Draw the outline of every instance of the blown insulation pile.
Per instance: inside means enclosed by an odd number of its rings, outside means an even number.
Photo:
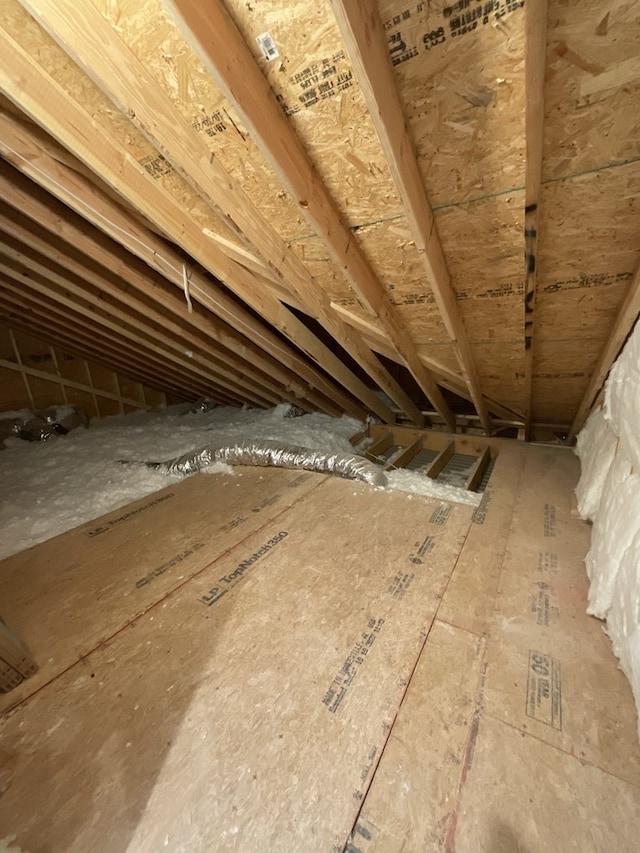
[[[593,412],[579,436],[576,451],[581,460],[582,474],[576,492],[580,515],[593,522],[591,546],[585,561],[590,583],[588,613],[606,621],[606,629],[621,667],[629,679],[640,716],[640,472],[640,348],[640,323],[610,372],[606,385],[604,407]]]
[[[203,446],[247,442],[274,441],[311,448],[318,453],[355,454],[348,438],[362,430],[362,423],[347,417],[337,419],[318,413],[289,418],[290,406],[286,404],[268,410],[244,410],[226,407],[186,414],[184,405],[153,413],[142,412],[92,421],[90,427],[44,442],[29,443],[10,437],[0,455],[0,474],[3,486],[0,504],[0,559],[56,535],[181,480],[183,474],[150,469],[145,465],[122,465],[121,460],[145,462],[157,459],[167,459],[200,450]],[[479,503],[481,494],[435,482],[411,471],[396,471],[388,477],[388,488],[474,505]],[[222,461],[205,468],[206,473],[234,473],[234,469]]]

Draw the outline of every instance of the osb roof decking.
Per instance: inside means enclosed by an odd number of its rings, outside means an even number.
[[[105,333],[104,360],[125,341],[162,381],[163,366],[206,381],[221,400],[266,405],[293,398],[307,408],[393,420],[395,409],[420,424],[417,387],[451,429],[458,397],[471,401],[485,430],[494,418],[522,423],[547,422],[579,428],[601,388],[603,377],[638,315],[638,251],[640,247],[640,8],[634,0],[446,0],[368,3],[343,0],[208,0],[1,0],[0,115],[1,190],[9,205],[0,214],[0,307],[17,324],[77,340]],[[378,356],[407,367],[415,386]],[[299,312],[317,320],[326,332],[319,336]]]

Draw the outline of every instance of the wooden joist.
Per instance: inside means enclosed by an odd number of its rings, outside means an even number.
[[[455,451],[455,443],[452,439],[438,454],[436,457],[431,463],[426,471],[426,476],[432,479],[437,479],[440,473],[453,455]]]
[[[205,202],[231,225],[241,239],[250,241],[279,275],[293,287],[304,287],[304,301],[312,315],[317,312],[328,331],[412,419],[421,420],[419,410],[361,339],[335,317],[324,294],[320,293],[308,271],[276,233],[210,152],[203,140],[183,117],[101,14],[88,3],[80,7],[69,0],[54,3],[47,0],[24,0],[23,4],[55,39],[75,62],[87,69],[96,84],[196,191]],[[64,125],[69,129],[67,104],[62,101],[56,121],[48,114],[43,122],[43,111],[50,108],[42,102],[40,85],[34,117],[48,127]],[[233,290],[236,285],[241,265],[234,264],[234,277],[220,276]],[[43,70],[24,56],[29,66],[27,77],[30,81]],[[367,391],[371,409],[379,414],[382,409],[379,398]],[[210,240],[205,248],[222,256],[227,267],[231,261]],[[75,145],[67,145],[93,168],[93,156],[80,156],[75,138]],[[143,202],[135,205],[143,212],[149,211],[148,192]],[[131,188],[120,180],[120,189],[127,197]],[[158,205],[153,205],[153,217],[158,221]],[[21,103],[25,104],[23,78]],[[187,248],[183,230],[180,242]],[[154,183],[146,174],[145,185]],[[184,222],[185,212],[180,210],[180,220]],[[15,92],[8,92],[10,98],[16,98]],[[106,179],[101,166],[97,171]],[[341,372],[346,370],[338,359]],[[385,408],[386,420],[391,413]]]
[[[332,303],[332,307],[351,325],[357,329],[373,350],[394,361],[399,362],[399,357],[378,325],[356,314],[347,308],[336,303]],[[472,402],[474,401],[467,385],[462,377],[446,365],[434,358],[430,353],[431,348],[421,345],[417,347],[418,356],[427,369],[431,371],[440,386],[454,392],[459,396]],[[525,418],[523,414],[507,407],[497,400],[485,394],[483,398],[485,406],[490,412],[499,417],[512,419],[515,417],[521,420]]]
[[[124,286],[69,258],[61,265],[56,261],[46,261],[40,250],[47,246],[39,246],[37,238],[32,236],[28,247],[0,233],[0,265],[3,256],[46,278],[50,278],[53,272],[55,282],[62,282],[69,293],[77,295],[81,300],[94,293],[96,297],[95,303],[156,342],[188,357],[189,361],[211,372],[212,378],[218,375],[235,384],[240,392],[243,388],[273,402],[282,401],[284,389],[240,361],[234,361],[226,351],[192,334],[167,316],[129,294]],[[96,291],[83,287],[83,282],[96,287]],[[3,225],[3,218],[0,213],[0,230]]]
[[[213,78],[218,87],[237,109],[253,138],[294,199],[298,201],[302,213],[323,241],[336,265],[344,275],[362,303],[378,318],[390,342],[425,393],[454,432],[455,424],[452,414],[432,376],[417,357],[415,348],[402,328],[387,294],[355,237],[350,231],[325,185],[236,25],[222,3],[216,0],[205,7],[193,0],[165,0],[165,5],[182,25],[183,33]],[[339,340],[335,331],[342,326],[325,298],[320,306],[312,297],[313,281],[307,280],[297,292],[304,302],[318,311],[318,316]],[[370,374],[415,421],[420,423],[420,414],[404,394],[399,402],[397,388],[391,388],[377,374]],[[243,229],[248,236],[253,229],[249,220]],[[297,276],[290,282],[292,287],[301,287]],[[264,251],[254,238],[254,243],[264,256]],[[300,262],[294,262],[295,269],[299,270]],[[361,365],[368,370],[368,360]]]
[[[416,157],[413,143],[403,111],[402,104],[389,54],[387,40],[376,5],[359,0],[331,0],[333,9],[386,158],[399,196],[402,201],[416,247],[421,256],[439,311],[454,349],[464,380],[485,430],[489,435],[491,427],[486,404],[483,396],[477,368],[452,284],[430,203]],[[186,0],[173,0],[179,5]]]
[[[464,487],[468,490],[475,491],[480,484],[491,459],[491,452],[489,447],[487,445],[474,464],[469,473]]]
[[[21,286],[50,297],[68,310],[77,312],[111,331],[119,332],[135,343],[145,341],[148,348],[187,371],[192,372],[212,381],[243,399],[262,406],[274,404],[279,399],[265,388],[260,388],[243,377],[237,369],[229,369],[195,352],[185,349],[178,336],[172,338],[159,328],[150,326],[130,309],[125,310],[104,295],[97,297],[86,282],[63,270],[47,264],[33,252],[27,254],[9,245],[7,237],[4,242],[0,239],[0,273],[17,287]]]
[[[4,29],[0,39],[7,51],[0,51],[0,89],[28,112],[137,209],[152,216],[162,229],[217,278],[226,282],[232,290],[304,352],[339,383],[384,420],[393,422],[394,416],[390,408],[293,314],[268,292],[259,290],[254,275],[230,259],[209,241],[204,241],[201,229],[180,206],[172,195],[151,179],[128,152],[102,131],[91,116],[66,95],[63,89],[36,64]],[[178,287],[183,288],[183,258],[162,240],[139,226],[101,196],[83,177],[46,154],[21,124],[8,139],[4,132],[12,129],[11,116],[0,114],[3,124],[0,147],[6,158],[22,171],[162,273]],[[289,365],[290,359],[279,338],[263,328],[248,312],[244,312],[205,275],[191,271],[191,296],[246,333],[262,347],[279,354],[280,360]],[[337,390],[326,393],[349,413],[364,420],[364,411]],[[324,389],[328,384],[319,371],[311,370],[309,380],[313,387]],[[84,129],[92,127],[90,142]],[[38,153],[37,164],[31,157]],[[88,192],[91,200],[83,200]]]
[[[13,281],[11,289],[7,289],[6,282],[0,274],[0,300],[4,306],[8,306],[7,319],[16,329],[23,317],[23,331],[28,331],[28,324],[32,323],[41,338],[55,344],[64,345],[65,349],[111,367],[129,375],[133,372],[146,384],[153,385],[153,375],[170,383],[171,387],[178,395],[181,387],[188,393],[232,401],[234,405],[241,405],[243,400],[240,395],[220,386],[211,378],[192,373],[147,347],[146,343],[139,339],[134,342],[114,329],[106,329],[89,321],[86,315],[61,306],[52,298],[24,288],[19,294]]]
[[[525,440],[531,440],[536,303],[537,251],[538,244],[539,212],[542,167],[544,115],[544,86],[546,51],[547,13],[547,0],[525,4],[526,136],[525,213],[525,298],[524,306],[525,384]]]
[[[163,281],[144,264],[102,233],[92,228],[45,192],[18,174],[8,174],[13,171],[0,163],[0,191],[7,202],[21,212],[8,216],[0,213],[0,230],[32,245],[37,251],[81,276],[88,274],[89,259],[115,275],[147,300],[146,315],[164,325],[168,314],[181,324],[186,339],[196,331],[217,353],[225,353],[224,358],[240,364],[250,377],[260,371],[260,380],[274,381],[284,386],[284,394],[294,400],[304,399],[308,395],[311,402],[335,415],[341,411],[307,386],[292,372],[245,337],[210,313],[197,310],[189,311],[184,298],[172,289],[162,287]],[[23,212],[33,220],[30,225],[23,217]],[[79,261],[76,255],[83,252],[85,261]]]
[[[387,431],[365,450],[364,456],[371,461],[379,463],[381,455],[387,451],[393,444],[393,438],[391,432]]]
[[[136,407],[140,407],[140,402],[123,396],[107,392],[96,388],[93,383],[85,384],[63,378],[55,374],[33,368],[4,359],[0,359],[0,368],[8,369],[19,373],[48,381],[59,385],[63,388],[78,390],[92,394],[94,396],[122,403]]]
[[[391,460],[385,465],[385,469],[393,469],[406,467],[408,463],[412,460],[423,447],[423,441],[422,437],[417,437],[412,443],[405,447]]]
[[[242,374],[261,387],[272,390],[280,399],[289,398],[304,406],[307,395],[310,402],[334,415],[342,411],[320,395],[295,382],[293,376],[274,361],[265,358],[262,352],[231,330],[212,322],[213,318],[200,311],[188,312],[186,305],[173,291],[163,287],[145,266],[131,258],[125,263],[120,259],[111,255],[100,246],[94,248],[85,228],[76,227],[74,232],[77,238],[74,248],[93,248],[92,259],[101,261],[101,266],[90,265],[89,259],[74,252],[64,251],[65,244],[54,240],[47,232],[27,222],[17,211],[10,216],[0,213],[0,234],[10,235],[80,278],[95,285],[162,328],[175,334],[182,343],[203,351],[233,370],[240,369]],[[17,201],[12,184],[4,181],[0,167],[0,187],[5,199]],[[55,221],[56,208],[41,202],[39,211],[43,217],[40,222]],[[32,188],[28,207],[33,216],[39,191],[37,187]],[[112,273],[120,273],[120,282],[105,274],[105,267]]]
[[[79,358],[89,358],[92,362],[116,371],[133,380],[159,390],[164,389],[180,398],[206,397],[238,406],[240,401],[209,383],[201,382],[196,378],[174,370],[164,362],[156,361],[143,347],[132,349],[126,340],[112,336],[106,337],[94,328],[89,328],[73,318],[60,316],[54,307],[23,294],[18,297],[3,290],[0,281],[0,304],[7,322],[16,330],[37,335],[41,339]]]
[[[77,171],[78,164],[72,169],[59,162],[66,152],[51,142],[44,143],[22,123],[0,110],[0,147],[19,169],[56,195],[65,205],[58,203],[31,182],[22,181],[0,162],[0,187],[8,201],[58,238],[80,249],[101,263],[105,263],[105,251],[112,258],[106,265],[110,268],[133,276],[131,257],[139,258],[182,291],[182,258],[168,243],[138,223],[135,219],[97,189]],[[319,408],[327,409],[315,395],[316,391],[329,401],[329,413],[335,414],[335,406],[363,420],[364,412],[334,383],[328,379],[197,268],[190,271],[190,290],[194,301],[199,301],[213,317],[202,325],[195,311],[189,320],[209,335],[213,335],[214,317],[220,319],[270,357],[294,376],[287,383],[296,399],[306,387],[308,395]],[[113,258],[113,246],[126,247],[130,255],[121,248],[119,257]],[[93,229],[81,219],[82,214],[97,226]],[[76,211],[77,219],[69,212],[68,206]],[[233,350],[243,353],[234,343]],[[259,364],[263,359],[251,359]]]

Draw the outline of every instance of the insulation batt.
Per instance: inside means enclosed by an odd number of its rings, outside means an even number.
[[[640,324],[638,324],[610,372],[605,389],[605,415],[615,433],[627,451],[635,468],[640,471]]]
[[[637,708],[640,714],[640,476],[634,472],[640,470],[640,324],[637,324],[622,353],[612,368],[606,383],[604,410],[593,413],[578,438],[577,452],[582,462],[582,476],[576,491],[581,516],[594,520],[591,548],[585,562],[591,582],[588,613],[607,620],[607,628],[622,669],[630,680]]]
[[[605,481],[610,467],[614,457],[618,440],[616,435],[610,427],[603,410],[598,409],[589,418],[585,426],[578,437],[576,451],[581,461],[582,475],[576,490],[578,509],[581,517],[593,521],[599,505]]]
[[[611,604],[607,617],[607,631],[612,641],[614,651],[620,661],[621,667],[631,683],[636,705],[640,709],[640,533],[639,530],[621,558],[614,586]],[[639,720],[639,737],[640,735],[640,718]]]
[[[640,526],[640,476],[631,474],[631,463],[625,452],[620,448],[610,468],[604,485],[600,506],[595,518],[592,534],[591,547],[585,561],[588,574],[591,581],[589,593],[589,606],[587,612],[601,619],[605,618],[610,607],[616,578],[621,560]]]

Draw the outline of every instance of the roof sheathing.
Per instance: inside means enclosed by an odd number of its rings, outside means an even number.
[[[485,395],[523,413],[525,360],[523,288],[525,136],[524,8],[517,0],[379,4],[410,129]],[[639,226],[638,191],[638,13],[630,2],[599,3],[589,0],[569,4],[549,0],[543,187],[540,203],[536,329],[534,342],[533,419],[567,423],[574,416],[637,264]],[[364,101],[327,2],[265,2],[246,4],[234,1],[227,4],[354,235],[389,294],[400,321],[418,352],[456,374],[459,370]],[[290,245],[328,297],[366,323],[379,324],[360,302],[251,139],[234,109],[221,95],[158,2],[95,0],[94,5],[105,15],[190,124],[281,237]],[[148,170],[149,179],[171,194],[208,239],[223,238],[242,250],[252,249],[188,185],[13,0],[5,0],[5,25],[103,129]],[[268,31],[280,56],[267,63],[254,38]],[[296,305],[296,297],[260,278],[259,286]]]

